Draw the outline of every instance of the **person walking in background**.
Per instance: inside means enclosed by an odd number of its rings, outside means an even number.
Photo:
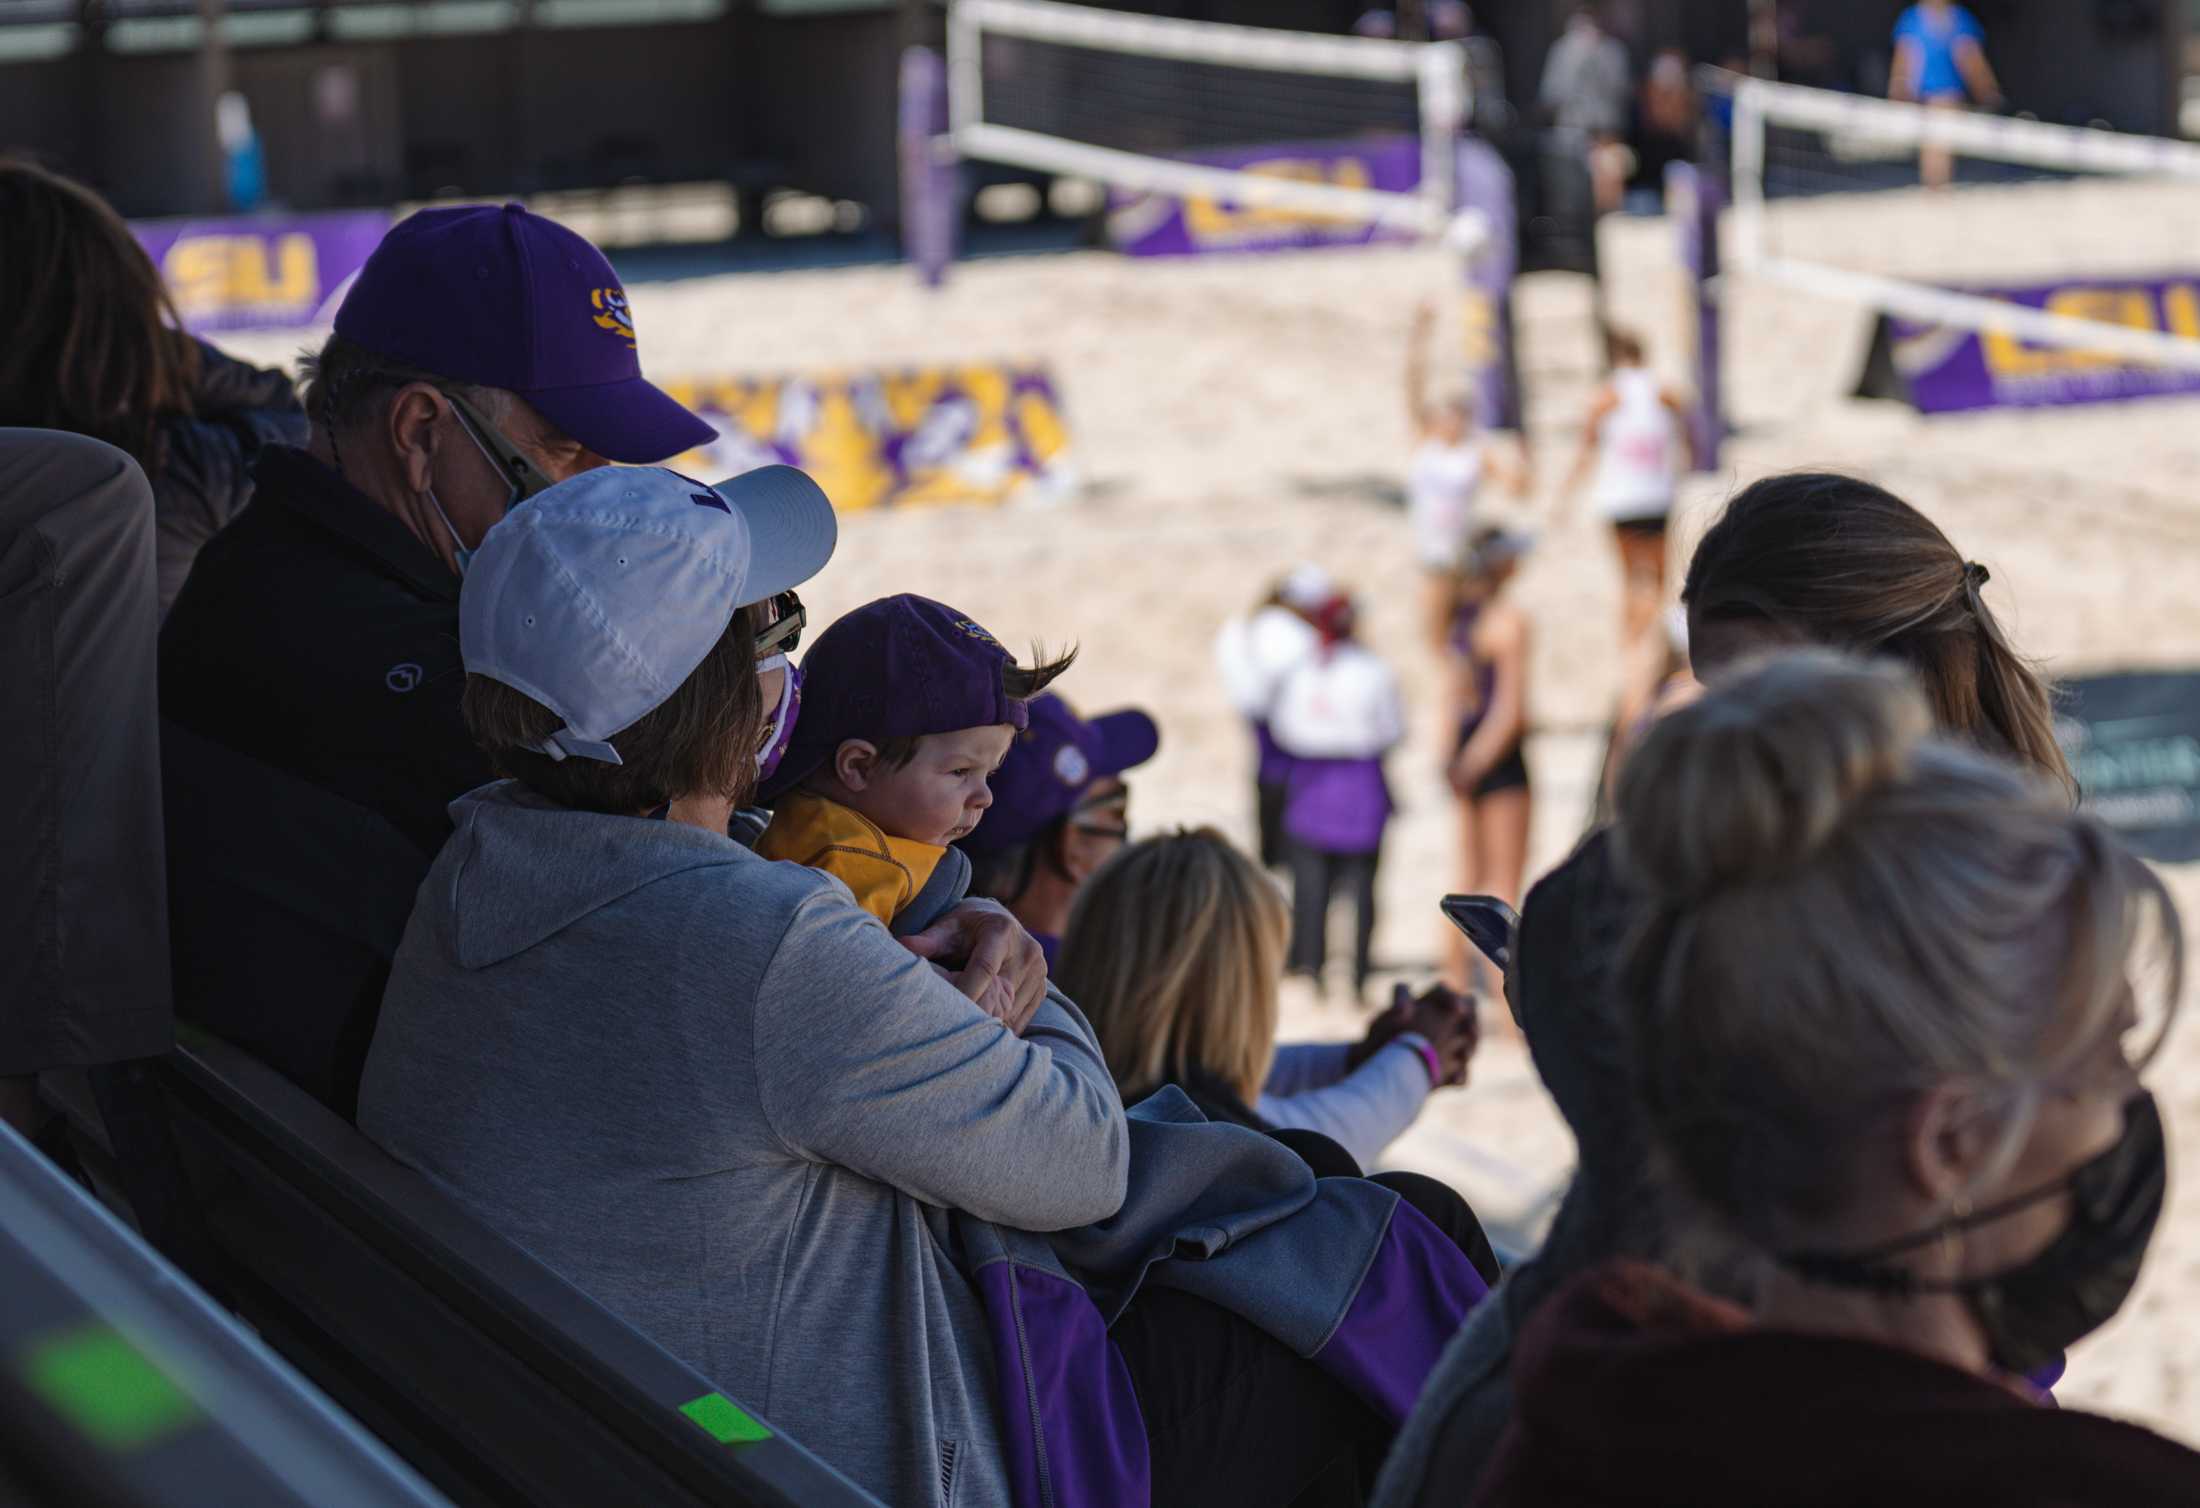
[[[1446,766],[1447,778],[1459,801],[1462,892],[1495,896],[1516,906],[1524,877],[1531,808],[1530,774],[1524,755],[1530,626],[1526,614],[1502,596],[1533,540],[1527,535],[1492,527],[1478,531],[1455,581],[1450,647],[1453,658],[1452,697],[1456,734]],[[1458,930],[1446,924],[1447,976],[1455,988],[1467,988],[1470,967],[1479,970]]]
[[[1270,731],[1275,699],[1287,674],[1316,651],[1320,640],[1310,618],[1336,592],[1328,572],[1314,564],[1301,564],[1288,573],[1254,612],[1228,620],[1218,634],[1214,654],[1227,699],[1247,722],[1255,743],[1255,802],[1259,858],[1264,867],[1276,870],[1288,864],[1281,825],[1291,763]]]
[[[1407,351],[1405,390],[1408,423],[1415,442],[1408,469],[1407,508],[1417,559],[1425,575],[1425,625],[1430,642],[1441,647],[1448,636],[1453,606],[1453,578],[1465,560],[1469,536],[1476,522],[1477,502],[1484,481],[1496,481],[1518,497],[1526,495],[1530,475],[1524,450],[1510,465],[1476,432],[1473,395],[1464,389],[1447,390],[1432,399],[1428,375],[1428,345],[1437,318],[1434,303],[1423,302],[1416,311]]]
[[[1328,915],[1332,898],[1340,888],[1352,894],[1356,917],[1352,978],[1355,997],[1363,998],[1372,970],[1372,940],[1376,922],[1376,880],[1383,834],[1394,808],[1383,767],[1384,757],[1404,739],[1404,715],[1397,679],[1388,664],[1354,637],[1357,611],[1350,597],[1339,593],[1315,615],[1321,642],[1316,652],[1285,679],[1278,696],[1273,726],[1276,741],[1292,762],[1283,817],[1294,889],[1294,922],[1289,971],[1310,977],[1322,991]]]
[[[1629,331],[1607,326],[1605,344],[1609,375],[1591,399],[1577,460],[1564,492],[1568,500],[1590,481],[1592,507],[1611,527],[1623,578],[1622,652],[1652,627],[1665,591],[1668,524],[1686,454],[1687,404],[1677,393],[1663,386],[1647,364],[1643,342]]]
[[[1557,129],[1580,136],[1597,213],[1618,209],[1627,173],[1624,141],[1634,102],[1627,46],[1605,29],[1598,5],[1591,0],[1578,6],[1546,58],[1539,90],[1539,102]]]
[[[64,430],[108,442],[132,457],[153,487],[159,613],[165,618],[203,545],[243,509],[253,492],[253,466],[263,447],[304,445],[309,426],[288,376],[243,365],[183,333],[157,268],[122,219],[89,188],[27,163],[0,161],[0,283],[14,312],[0,350],[0,426]]]
[[[1889,98],[1919,102],[1933,109],[1954,110],[1970,105],[1991,110],[2001,102],[2001,89],[1984,52],[1984,29],[1967,7],[1944,0],[1922,0],[1901,13],[1893,34],[1895,57],[1889,83]],[[1944,188],[1952,178],[1953,155],[1945,145],[1929,144],[1920,149],[1920,176],[1927,188]]]

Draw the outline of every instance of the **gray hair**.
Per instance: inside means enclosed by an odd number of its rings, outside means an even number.
[[[2003,1158],[2021,1146],[2043,1086],[2129,1026],[2142,953],[2166,965],[2165,1025],[2181,990],[2182,947],[2175,907],[2158,877],[2038,775],[1938,737],[1926,698],[1901,669],[1811,650],[1767,661],[1660,723],[1625,767],[1618,795],[1620,855],[1647,903],[1622,961],[1645,1105],[1667,1161],[1688,1191],[1762,1252],[1787,1241],[1794,1221],[1829,1215],[1856,1198],[1854,1147],[1938,1083],[1968,1082],[2004,1120]]]
[[[422,382],[453,388],[485,414],[491,422],[501,425],[512,411],[515,396],[506,390],[452,380],[369,350],[344,337],[332,334],[319,350],[303,352],[299,363],[303,404],[312,423],[323,431],[346,430],[380,413],[390,394],[409,384]]]

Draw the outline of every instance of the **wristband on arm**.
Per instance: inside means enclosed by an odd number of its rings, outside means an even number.
[[[1418,1032],[1406,1032],[1393,1039],[1399,1043],[1412,1047],[1419,1055],[1428,1074],[1431,1090],[1443,1085],[1445,1077],[1440,1057],[1432,1044]]]

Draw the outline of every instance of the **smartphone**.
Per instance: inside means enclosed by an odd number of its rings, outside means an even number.
[[[1501,899],[1480,895],[1449,895],[1440,902],[1444,915],[1463,932],[1471,944],[1501,970],[1509,970],[1519,919],[1513,907]]]

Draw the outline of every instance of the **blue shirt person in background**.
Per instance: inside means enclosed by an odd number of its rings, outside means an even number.
[[[1895,58],[1889,91],[1891,99],[1916,101],[1933,108],[1953,109],[1973,104],[1991,108],[2001,101],[2000,87],[1984,55],[1984,30],[1969,9],[1946,0],[1922,0],[1902,13],[1894,30]],[[1952,154],[1944,146],[1926,145],[1920,152],[1920,177],[1928,188],[1945,187],[1952,175]]]

